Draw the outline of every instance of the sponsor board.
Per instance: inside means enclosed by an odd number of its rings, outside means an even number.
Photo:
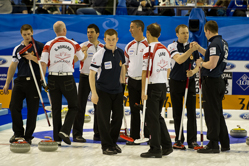
[[[233,81],[232,85],[233,83],[232,94],[235,95],[249,95],[249,73],[241,72],[234,72],[233,75]]]
[[[196,112],[196,118],[200,118],[201,117],[201,113],[200,112]],[[204,117],[204,114],[202,112],[202,117]]]
[[[6,81],[7,77],[8,68],[6,67],[0,67],[0,89],[3,89]],[[9,89],[12,89],[12,80],[9,86]]]
[[[229,113],[225,112],[223,112],[223,115],[225,119],[228,119],[232,117],[233,116]]]
[[[12,61],[12,56],[10,55],[0,55],[0,68],[5,67],[9,67]]]
[[[244,110],[249,110],[249,96],[247,95],[224,95],[223,102],[222,100],[223,105],[223,109],[227,109]],[[168,107],[172,107],[172,103],[171,100],[170,95],[168,92],[166,95],[166,98],[163,105],[166,109],[166,111]],[[196,94],[196,108],[199,108],[199,94]],[[127,104],[124,106],[129,106],[129,95],[125,104]]]
[[[92,115],[94,115],[94,109],[92,108],[87,111],[87,112]]]
[[[223,109],[223,115],[226,120],[249,120],[249,110],[248,112],[245,110],[237,110],[227,109]],[[172,119],[173,118],[172,107],[168,107],[167,109],[168,113],[167,111],[167,117],[168,119]],[[198,107],[196,110],[196,115],[197,119],[200,119],[200,110]],[[204,113],[202,114],[203,116],[204,117]],[[202,119],[204,120],[204,118]]]
[[[235,64],[231,62],[227,62],[227,64],[225,70],[231,70],[235,68],[237,66]]]
[[[244,69],[249,69],[249,62],[247,61],[233,61],[227,60],[227,63],[226,68],[224,72],[243,72],[246,70]]]
[[[240,114],[240,118],[244,119],[245,120],[249,120],[249,112],[245,113]]]
[[[245,64],[245,68],[249,70],[249,63],[247,64]]]

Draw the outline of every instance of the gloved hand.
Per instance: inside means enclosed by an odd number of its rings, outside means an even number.
[[[40,81],[43,88],[44,88],[45,92],[48,92],[48,88],[49,90],[48,85],[46,86],[44,81],[42,80]]]

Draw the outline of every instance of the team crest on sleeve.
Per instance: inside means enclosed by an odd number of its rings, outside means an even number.
[[[190,60],[193,60],[194,58],[192,54],[190,56]]]
[[[119,64],[121,68],[122,65],[122,61],[120,59],[120,63]]]

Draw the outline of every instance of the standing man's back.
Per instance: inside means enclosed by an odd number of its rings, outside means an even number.
[[[48,78],[48,85],[51,97],[52,104],[53,126],[53,134],[54,140],[60,144],[61,140],[68,144],[72,144],[69,137],[74,120],[77,112],[78,112],[77,99],[77,93],[75,81],[73,76],[74,68],[74,55],[76,55],[79,60],[84,60],[84,55],[81,50],[80,45],[76,42],[67,38],[66,35],[67,31],[66,26],[62,21],[57,21],[53,27],[57,37],[54,39],[46,43],[45,47],[44,47],[41,59],[44,74],[46,71],[46,67],[48,66],[49,75]],[[63,94],[67,100],[68,104],[68,112],[65,118],[64,124],[62,126],[61,116],[62,98]]]

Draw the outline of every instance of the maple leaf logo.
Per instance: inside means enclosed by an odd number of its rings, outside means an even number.
[[[66,53],[67,52],[60,52],[60,53],[55,55],[55,57],[59,59],[64,60],[71,57],[71,55]]]
[[[162,59],[156,64],[160,67],[163,68],[168,65],[168,62],[166,60]]]

